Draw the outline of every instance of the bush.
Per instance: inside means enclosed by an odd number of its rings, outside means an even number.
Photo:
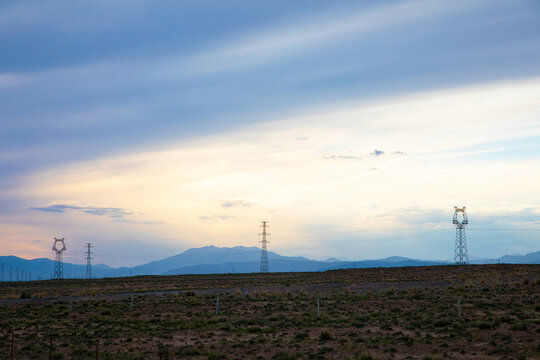
[[[450,321],[449,321],[445,319],[441,319],[433,322],[433,326],[438,327],[445,327],[450,325],[451,324]]]
[[[526,323],[524,322],[520,322],[522,323],[518,323],[511,326],[511,330],[518,331],[527,331],[528,327]]]
[[[290,354],[284,351],[278,351],[273,355],[272,359],[277,360],[293,360],[297,359],[297,355],[295,354]]]
[[[319,337],[319,340],[323,342],[328,341],[334,339],[328,331],[322,331]]]
[[[207,356],[207,359],[210,360],[218,360],[227,359],[227,357],[225,355],[209,352]]]
[[[491,329],[492,327],[490,323],[486,322],[479,322],[477,325],[478,329],[482,329],[486,330],[487,329]]]
[[[361,360],[373,360],[373,357],[371,355],[367,354],[363,354],[361,355],[356,359]]]

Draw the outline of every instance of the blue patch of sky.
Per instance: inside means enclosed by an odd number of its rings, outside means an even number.
[[[529,137],[516,139],[493,141],[483,143],[471,146],[458,148],[447,151],[429,153],[429,155],[457,155],[457,161],[471,161],[475,162],[480,161],[483,163],[496,162],[503,160],[511,160],[540,159],[540,136]]]
[[[16,173],[40,166],[85,159],[145,145],[160,144],[188,137],[222,131],[254,122],[314,109],[321,104],[355,101],[439,88],[540,75],[540,36],[539,5],[535,1],[495,2],[480,1],[461,9],[404,23],[390,24],[362,33],[351,33],[304,48],[288,50],[257,62],[247,59],[245,64],[225,67],[218,71],[194,75],[178,74],[176,68],[159,68],[169,59],[199,54],[224,45],[234,45],[237,39],[324,16],[335,16],[400,3],[395,1],[357,3],[352,1],[338,4],[323,1],[290,3],[279,2],[261,3],[245,1],[160,2],[158,6],[143,2],[51,2],[44,3],[5,2],[0,9],[0,16],[20,7],[19,20],[7,20],[0,27],[0,44],[3,50],[0,60],[0,73],[14,72],[30,78],[30,82],[0,88],[0,151],[24,154],[11,160],[0,160],[0,170],[5,174]],[[27,149],[34,149],[30,156],[24,155]]]
[[[12,11],[19,13],[15,20],[4,22],[3,31],[5,35],[0,37],[8,52],[0,60],[0,68],[8,70],[33,70],[48,69],[77,64],[125,58],[151,58],[157,55],[187,53],[203,49],[207,46],[244,31],[253,30],[271,21],[295,13],[289,8],[269,3],[264,7],[248,1],[235,1],[231,2],[213,1],[184,2],[172,1],[163,1],[158,5],[143,1],[116,2],[94,1],[67,2],[63,1],[35,2],[14,2],[3,2],[1,10],[5,13]],[[320,7],[322,2],[313,2],[312,8]],[[19,14],[32,7],[35,9],[27,14]]]

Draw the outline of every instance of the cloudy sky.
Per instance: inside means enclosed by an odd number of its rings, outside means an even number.
[[[453,206],[467,206],[470,223],[467,235],[471,259],[540,251],[540,4],[537,0],[413,1],[177,1],[8,1],[0,1],[0,254],[29,258],[50,257],[53,237],[66,237],[67,261],[83,264],[84,243],[93,242],[96,261],[114,265],[133,265],[169,256],[197,246],[258,246],[259,221],[268,220],[271,234],[269,249],[285,255],[363,259],[396,255],[433,259],[452,259],[454,247]]]

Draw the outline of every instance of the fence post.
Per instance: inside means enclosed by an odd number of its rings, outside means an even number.
[[[72,311],[73,305],[73,300],[71,296],[70,298],[70,311]]]
[[[461,321],[462,317],[461,299],[461,296],[458,296],[458,300],[457,304],[458,310],[458,320]]]
[[[318,296],[317,298],[317,317],[321,316],[320,315],[320,301]]]
[[[99,360],[99,339],[98,342],[96,344],[96,360]]]
[[[133,294],[130,295],[131,299],[130,309],[133,310],[134,305],[134,301]]]
[[[216,305],[216,315],[218,315],[219,311],[219,296],[217,296]]]
[[[52,337],[50,338],[49,351],[49,360],[53,359],[52,358],[52,346],[53,344]]]
[[[10,359],[13,360],[14,358],[14,334],[12,331],[11,335],[11,339],[10,354]]]

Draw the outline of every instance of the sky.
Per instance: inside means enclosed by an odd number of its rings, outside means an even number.
[[[455,2],[439,0],[365,1],[159,1],[0,1],[0,255],[15,255],[26,258],[52,257],[53,237],[66,237],[65,262],[84,263],[84,246],[93,243],[96,262],[129,267],[176,254],[195,246],[259,246],[260,220],[269,221],[270,250],[289,256],[303,255],[311,258],[370,259],[398,255],[412,258],[453,260],[455,231],[451,222],[455,206],[465,206],[468,215],[467,240],[471,260],[540,251],[540,2],[533,0],[478,0]]]

